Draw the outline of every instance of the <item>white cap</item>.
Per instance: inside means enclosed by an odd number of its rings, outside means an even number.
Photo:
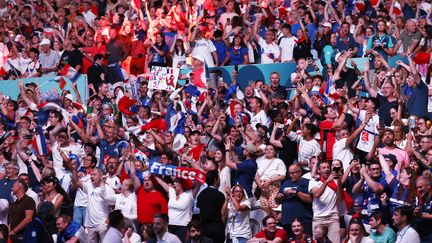
[[[49,39],[45,38],[43,38],[39,45],[41,46],[44,45],[50,45],[51,43],[51,41]]]
[[[322,26],[325,27],[332,28],[332,24],[329,22],[327,21],[323,23]]]
[[[339,58],[342,54],[342,52],[338,52],[335,56],[335,60],[337,63]]]
[[[66,94],[65,97],[66,98],[72,101],[74,100],[74,99],[73,95],[69,93],[70,94]]]
[[[204,62],[204,57],[200,55],[195,55],[191,57],[195,59],[196,59],[204,63],[205,61]]]

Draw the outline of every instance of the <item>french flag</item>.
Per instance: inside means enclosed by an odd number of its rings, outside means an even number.
[[[79,72],[68,64],[67,64],[59,71],[59,75],[64,76],[69,79],[74,84],[81,75]]]
[[[182,112],[177,112],[175,108],[173,103],[168,106],[165,118],[165,120],[168,126],[168,131],[170,131],[174,133],[175,134],[184,134],[185,130],[185,120],[186,122],[185,114]]]
[[[42,155],[48,155],[48,147],[46,141],[46,139],[41,126],[37,126],[36,131],[37,133],[32,142],[34,148],[37,154],[37,155],[41,156]]]
[[[53,81],[57,82],[59,85],[59,87],[62,91],[66,85],[66,80],[62,77],[64,76],[58,76],[60,77],[56,77]]]

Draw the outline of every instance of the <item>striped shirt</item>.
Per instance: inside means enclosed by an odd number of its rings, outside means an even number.
[[[288,134],[288,138],[292,141],[296,142],[299,144],[298,153],[298,158],[297,162],[304,161],[310,162],[309,161],[313,156],[317,156],[321,153],[320,144],[314,139],[308,141],[300,134],[296,133],[292,131]],[[309,171],[309,167],[302,166],[303,169]]]

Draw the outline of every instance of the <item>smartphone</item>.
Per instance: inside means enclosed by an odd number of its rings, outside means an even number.
[[[236,65],[238,64],[234,65],[234,69],[237,73],[238,71],[238,65]]]

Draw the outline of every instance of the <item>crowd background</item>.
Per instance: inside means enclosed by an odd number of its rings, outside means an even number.
[[[8,0],[0,2],[0,77],[5,80],[16,80],[20,93],[16,101],[5,94],[0,95],[0,236],[2,242],[349,242],[432,242],[432,199],[431,195],[432,137],[432,73],[431,56],[432,46],[431,1],[402,0],[354,1],[275,0],[155,1]],[[282,63],[296,62],[296,69],[289,80],[281,80],[278,72],[271,73],[268,84],[261,80],[237,80],[237,65]],[[61,83],[65,80],[54,78],[59,74],[71,77],[65,68],[87,75],[89,98],[82,99],[75,82],[70,89],[42,91],[39,82],[22,82],[26,78],[51,77]],[[186,82],[172,91],[148,89],[151,66],[180,68],[192,72],[179,75]],[[225,82],[214,73],[207,81],[201,77],[206,68],[235,64],[231,83]],[[351,58],[368,57],[363,67],[357,67]],[[387,61],[395,54],[404,58],[391,67]],[[168,172],[173,165],[181,172],[174,176]],[[241,81],[249,84],[241,89],[237,83]],[[205,175],[205,181],[198,181],[198,175]]]

